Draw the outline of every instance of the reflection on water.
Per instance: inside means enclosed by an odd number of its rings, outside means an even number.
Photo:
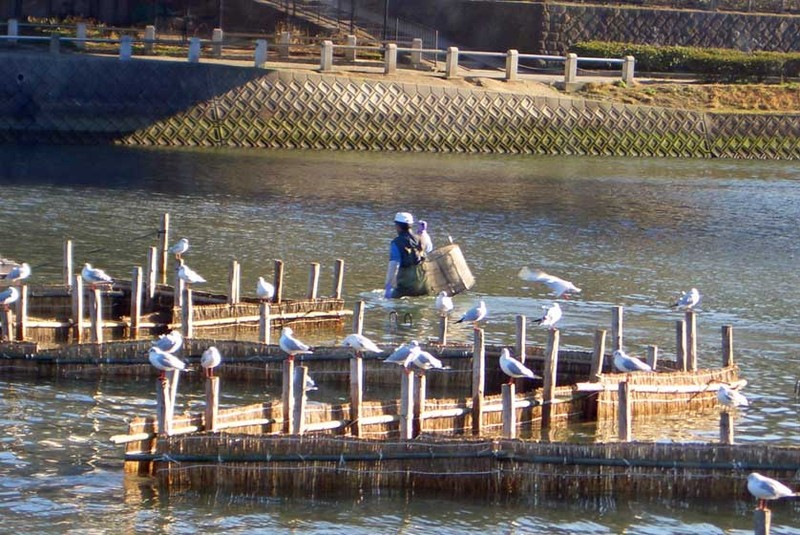
[[[552,300],[543,289],[515,278],[521,266],[540,267],[577,283],[584,292],[563,305],[562,346],[589,348],[596,328],[608,328],[612,305],[625,305],[625,348],[640,355],[649,344],[659,345],[660,360],[674,358],[674,321],[682,317],[666,307],[680,292],[694,285],[703,293],[698,322],[700,366],[716,366],[721,359],[720,326],[733,324],[736,354],[752,406],[735,417],[738,441],[795,445],[800,436],[794,387],[800,347],[797,222],[800,211],[800,183],[797,163],[720,161],[213,150],[160,150],[72,147],[0,147],[0,223],[0,255],[30,262],[35,270],[32,285],[59,279],[63,239],[73,238],[76,265],[87,261],[125,279],[134,265],[143,265],[162,213],[171,213],[172,237],[188,236],[192,245],[186,262],[208,279],[209,290],[225,291],[230,259],[242,263],[243,294],[254,295],[257,276],[271,277],[274,258],[286,261],[286,297],[305,294],[310,262],[321,262],[320,293],[330,292],[334,259],[346,260],[345,299],[367,301],[365,335],[389,344],[437,336],[431,297],[387,302],[380,297],[394,213],[403,209],[427,220],[435,244],[444,244],[450,235],[461,245],[478,283],[469,293],[456,297],[456,316],[483,298],[491,311],[485,328],[488,343],[511,344],[516,314],[534,317]],[[103,530],[111,521],[123,531],[271,531],[424,532],[563,532],[708,533],[750,529],[749,504],[666,504],[604,499],[571,505],[532,496],[521,503],[487,504],[389,496],[326,502],[272,499],[252,501],[212,495],[162,496],[148,481],[121,475],[121,448],[110,445],[107,437],[125,431],[127,416],[153,409],[152,381],[41,380],[1,380],[0,513],[8,530],[50,532]],[[717,436],[717,411],[684,418],[634,421],[634,437],[679,441],[712,440]],[[276,393],[255,381],[250,385],[223,385],[223,404],[231,405],[264,399]],[[800,532],[800,516],[794,504],[777,505],[773,520],[785,532]],[[558,432],[577,440],[616,436],[614,430],[577,426]],[[193,410],[202,395],[187,382],[181,389],[181,408]],[[314,343],[337,343],[344,333],[323,333],[308,340]],[[544,345],[547,332],[529,326],[529,342]],[[468,342],[471,329],[451,329],[452,341]],[[389,318],[393,311],[414,321],[394,325]]]

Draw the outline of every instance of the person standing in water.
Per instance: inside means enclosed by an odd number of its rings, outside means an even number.
[[[427,286],[425,268],[423,264],[425,253],[418,236],[411,231],[414,220],[412,214],[405,212],[398,212],[395,216],[394,221],[397,237],[392,240],[390,247],[390,254],[385,283],[384,298],[396,298],[407,296],[427,295],[429,291]]]

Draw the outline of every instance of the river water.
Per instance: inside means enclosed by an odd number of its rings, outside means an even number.
[[[590,348],[595,328],[610,328],[611,306],[625,306],[625,347],[641,355],[649,344],[659,345],[661,358],[673,358],[675,313],[667,305],[683,291],[695,285],[703,295],[698,318],[700,366],[720,364],[720,326],[733,325],[736,355],[752,406],[736,414],[736,439],[743,443],[795,445],[800,437],[795,383],[800,377],[800,292],[797,288],[800,163],[777,162],[224,150],[180,150],[79,147],[0,147],[0,255],[33,264],[32,285],[55,282],[60,275],[63,240],[73,238],[76,265],[87,261],[122,279],[144,261],[163,212],[171,213],[172,237],[187,236],[192,244],[186,263],[206,277],[209,289],[225,292],[230,260],[242,262],[243,294],[253,294],[258,275],[271,279],[274,259],[285,260],[287,298],[304,295],[310,262],[322,263],[321,293],[329,293],[335,258],[346,260],[345,300],[367,302],[365,334],[384,343],[436,335],[431,297],[387,302],[381,295],[394,213],[403,209],[427,220],[435,244],[443,245],[450,235],[461,247],[478,282],[472,290],[455,298],[457,315],[484,298],[490,311],[485,328],[488,343],[513,343],[515,315],[537,316],[551,300],[545,290],[515,277],[521,266],[539,267],[575,282],[584,292],[563,305],[562,347]],[[147,480],[122,474],[122,448],[109,444],[109,436],[127,431],[126,417],[154,409],[152,382],[81,377],[53,381],[9,375],[0,379],[0,510],[3,531],[46,533],[142,532],[147,533],[231,532],[388,533],[745,533],[751,530],[752,501],[706,503],[600,499],[567,504],[539,495],[501,503],[431,497],[399,498],[386,495],[355,500],[247,499],[210,493],[163,494]],[[695,417],[634,423],[635,437],[663,440],[716,440],[716,412]],[[248,403],[275,393],[265,385],[223,385],[223,406]],[[773,506],[773,533],[800,533],[800,510],[794,503]],[[200,398],[188,389],[179,395],[179,410],[193,406]],[[544,345],[547,333],[529,326],[529,342]],[[451,340],[467,341],[470,329],[452,329]],[[338,334],[323,333],[309,341],[334,343]],[[414,321],[394,325],[390,312]]]

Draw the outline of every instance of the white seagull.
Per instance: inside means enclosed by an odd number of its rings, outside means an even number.
[[[507,348],[503,348],[499,360],[499,364],[503,372],[510,377],[508,384],[513,384],[513,379],[526,377],[532,379],[540,379],[541,377],[536,375],[533,371],[528,368],[522,363],[511,356],[509,351]]]
[[[462,317],[454,323],[468,322],[472,322],[475,330],[479,329],[478,323],[486,317],[487,313],[487,309],[484,301],[482,299],[478,305],[466,311]]]
[[[0,292],[0,305],[3,305],[4,310],[8,310],[10,305],[17,301],[18,301],[20,295],[18,289],[12,286]]]
[[[199,283],[203,283],[208,282],[196,272],[184,264],[181,264],[178,273],[179,278],[188,284]]]
[[[213,378],[213,369],[220,365],[222,358],[218,349],[214,346],[211,346],[202,353],[200,362],[205,371],[206,377]]]
[[[259,277],[256,290],[257,295],[260,299],[269,301],[274,297],[275,291],[274,285],[266,281],[263,277]]]
[[[149,360],[151,364],[162,372],[160,376],[161,380],[165,382],[165,373],[168,371],[181,371],[185,369],[186,365],[184,362],[175,356],[160,349],[154,346],[149,349]]]
[[[176,330],[172,330],[171,332],[160,336],[155,342],[154,346],[163,351],[173,354],[182,347],[184,340],[180,331]]]
[[[98,284],[113,284],[113,279],[101,269],[92,267],[90,263],[85,263],[81,273],[83,280],[90,284],[93,287]]]
[[[305,384],[304,386],[306,391],[313,391],[318,390],[318,387],[315,382],[311,377],[310,375],[306,375],[306,379]]]
[[[382,351],[373,341],[362,335],[357,333],[354,333],[347,336],[342,342],[342,346],[352,348],[357,356],[364,352],[381,353]]]
[[[543,327],[550,327],[551,329],[555,329],[555,324],[562,318],[562,310],[557,302],[548,307],[542,307],[544,313],[541,318],[534,320],[534,323],[539,323]]]
[[[19,265],[12,268],[7,274],[5,278],[6,281],[17,282],[23,280],[27,278],[31,275],[31,266],[27,263],[23,262],[23,263]]]
[[[733,389],[725,384],[721,384],[717,392],[717,399],[724,406],[733,408],[741,406],[749,406],[749,402],[746,397],[737,390]]]
[[[441,317],[447,316],[453,309],[454,305],[452,299],[447,293],[446,291],[441,291],[435,300],[435,308]]]
[[[580,293],[581,289],[577,287],[571,282],[564,280],[560,278],[546,273],[540,270],[531,270],[527,267],[523,267],[518,273],[518,277],[524,280],[532,282],[538,282],[547,286],[553,293],[556,298],[564,297],[568,299],[569,293]]]
[[[637,358],[628,356],[623,350],[619,349],[613,352],[613,365],[616,370],[623,373],[642,371],[645,372],[653,372],[651,366]]]
[[[168,249],[169,252],[175,254],[176,258],[180,259],[184,253],[188,251],[189,247],[189,241],[186,237],[182,238]]]
[[[688,291],[683,292],[679,298],[670,306],[673,308],[682,308],[686,310],[693,309],[699,302],[701,297],[699,292],[696,288],[692,288]]]
[[[411,372],[411,366],[422,372],[432,369],[447,369],[440,360],[428,352],[423,350],[420,348],[413,348],[404,362],[404,366],[407,372]]]
[[[293,330],[289,327],[284,327],[280,336],[279,345],[281,349],[289,355],[289,359],[292,360],[297,354],[312,354],[310,347],[294,337],[293,334]]]
[[[394,352],[382,362],[388,363],[392,363],[400,365],[405,365],[405,362],[411,352],[416,349],[420,348],[418,341],[412,339],[411,341],[396,348]]]
[[[766,500],[773,500],[788,497],[797,496],[798,494],[782,483],[776,480],[767,477],[753,471],[748,477],[747,482],[748,491],[759,500],[757,510],[767,510],[766,505]]]

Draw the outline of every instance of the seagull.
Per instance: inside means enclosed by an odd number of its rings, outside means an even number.
[[[373,341],[358,333],[354,333],[347,336],[342,342],[342,346],[353,348],[356,356],[360,356],[361,352],[381,353],[382,351]]]
[[[310,375],[306,375],[305,386],[304,384],[305,390],[306,391],[313,391],[318,390],[318,387],[315,382],[311,377]]]
[[[160,376],[162,382],[166,381],[165,373],[168,371],[181,371],[185,369],[186,365],[184,362],[175,356],[160,349],[154,346],[149,349],[149,360],[151,364],[162,372]]]
[[[454,323],[460,323],[466,321],[473,322],[473,326],[475,330],[479,330],[478,322],[484,319],[487,314],[487,309],[484,301],[482,299],[478,305],[466,311],[462,317]]]
[[[731,388],[725,384],[721,384],[717,392],[717,399],[724,406],[733,408],[741,406],[749,406],[749,402],[746,397],[737,390]]]
[[[452,299],[447,293],[446,291],[441,291],[435,300],[435,308],[439,313],[441,317],[448,316],[453,309],[454,305]]]
[[[281,349],[289,355],[289,360],[293,360],[296,355],[301,354],[312,354],[310,347],[294,337],[293,334],[293,330],[289,327],[284,327],[280,336],[279,345]]]
[[[649,372],[653,372],[651,366],[637,358],[628,356],[623,350],[619,349],[613,352],[613,365],[616,370],[623,373],[640,371]]]
[[[181,238],[178,242],[171,246],[168,250],[171,253],[175,254],[177,259],[181,259],[183,254],[188,251],[189,247],[189,242],[187,238]]]
[[[2,305],[4,310],[9,310],[9,305],[10,305],[18,300],[20,295],[18,289],[12,286],[0,292],[0,305]]]
[[[698,303],[700,299],[699,291],[695,288],[692,288],[688,291],[683,292],[676,302],[671,305],[671,308],[682,308],[686,310],[693,309]]]
[[[27,263],[23,262],[23,263],[19,265],[12,268],[7,274],[5,278],[6,281],[17,282],[27,278],[31,275],[31,266]]]
[[[405,368],[407,373],[410,373],[412,366],[421,372],[432,369],[447,369],[440,360],[428,352],[423,350],[420,348],[413,348],[410,352],[404,363]]]
[[[542,317],[533,321],[543,327],[550,327],[552,331],[555,327],[555,324],[562,318],[562,311],[558,303],[556,302],[549,307],[542,307],[544,313]]]
[[[748,491],[759,500],[757,510],[767,510],[766,501],[778,499],[786,497],[797,496],[798,494],[782,483],[776,480],[767,477],[753,471],[748,477],[747,482]]]
[[[169,333],[164,335],[160,335],[154,344],[155,347],[165,352],[173,354],[182,347],[184,339],[180,331],[176,330],[173,330]]]
[[[213,369],[221,364],[222,358],[220,352],[215,346],[211,346],[202,353],[200,362],[206,373],[206,377],[210,378],[213,377]]]
[[[259,277],[256,290],[257,295],[260,299],[269,301],[273,298],[275,293],[275,289],[273,285],[265,280],[263,277]]]
[[[413,340],[396,348],[392,354],[383,361],[385,363],[392,363],[400,365],[404,365],[407,358],[413,350],[420,348],[418,341]]]
[[[85,263],[81,273],[83,280],[90,284],[93,287],[99,284],[113,284],[113,279],[101,269],[92,267],[90,263]]]
[[[188,284],[199,283],[203,283],[208,282],[196,272],[184,264],[181,264],[178,273],[179,278]]]
[[[556,299],[561,297],[568,298],[570,293],[580,293],[581,289],[577,287],[571,282],[564,280],[560,278],[546,273],[540,270],[531,270],[527,267],[523,267],[518,273],[518,277],[527,281],[543,283],[551,289]]]
[[[503,348],[499,359],[499,363],[502,371],[510,377],[508,384],[513,384],[513,379],[526,377],[533,379],[541,379],[541,378],[519,361],[511,357],[509,350],[507,348]]]

